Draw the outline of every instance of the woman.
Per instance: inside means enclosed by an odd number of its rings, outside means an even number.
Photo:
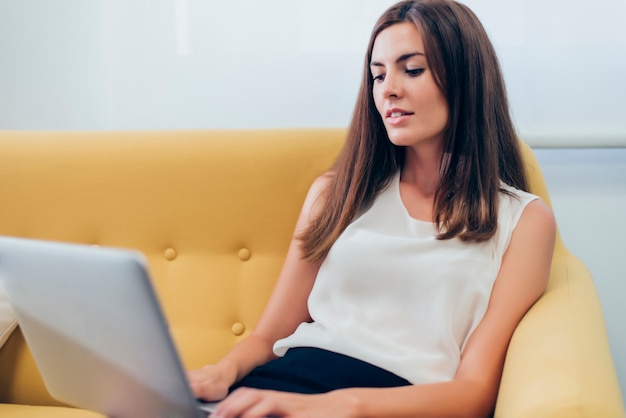
[[[255,330],[217,364],[188,373],[195,395],[210,400],[223,400],[214,415],[220,417],[404,417],[487,416],[493,411],[508,343],[519,321],[544,291],[548,278],[555,236],[555,221],[545,203],[529,193],[516,138],[509,115],[505,89],[495,52],[476,16],[464,6],[448,0],[402,1],[386,11],[376,24],[368,48],[362,84],[347,141],[334,167],[314,182],[305,201],[287,257],[273,293]]]

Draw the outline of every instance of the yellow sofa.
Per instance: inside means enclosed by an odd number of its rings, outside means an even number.
[[[279,271],[302,202],[311,181],[331,164],[341,145],[345,131],[340,129],[296,129],[282,130],[146,132],[0,132],[0,235],[7,235],[139,249],[147,256],[157,291],[185,366],[192,369],[216,360],[254,327]],[[519,418],[624,418],[624,409],[608,345],[601,309],[589,271],[558,240],[548,291],[525,317],[515,334],[508,353],[496,413],[496,417]],[[0,417],[99,417],[94,413],[64,406],[49,396],[18,327],[0,350]],[[539,167],[528,146],[524,150],[534,192],[549,200]]]

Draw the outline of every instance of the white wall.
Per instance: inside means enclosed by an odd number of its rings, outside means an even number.
[[[0,129],[84,130],[245,128],[320,126],[346,126],[349,122],[361,74],[363,55],[372,25],[392,0],[250,0],[233,2],[208,0],[0,0]],[[626,0],[466,0],[486,26],[499,53],[506,79],[515,121],[523,137],[536,146],[626,146],[626,32],[621,28],[626,18]],[[581,151],[541,154],[565,243],[592,268],[607,318],[610,338],[624,392],[626,385],[626,334],[620,321],[626,319],[623,254],[625,184],[623,152]]]
[[[350,119],[361,72],[363,55],[371,27],[380,13],[394,1],[386,0],[278,0],[233,2],[198,0],[0,0],[0,128],[78,129],[160,129],[234,127],[345,126]],[[626,16],[626,0],[467,0],[486,25],[499,52],[507,80],[514,117],[522,134],[533,144],[549,145],[580,144],[626,146],[626,43],[626,31],[621,29]]]
[[[103,1],[88,1],[0,0],[0,129],[105,129],[113,126],[108,115],[109,103],[106,97],[111,85],[107,81],[107,60],[105,38],[108,28]]]

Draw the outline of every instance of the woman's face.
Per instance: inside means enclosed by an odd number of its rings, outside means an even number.
[[[376,107],[381,116],[391,142],[398,146],[418,147],[423,144],[433,144],[441,146],[449,117],[448,104],[443,94],[436,83],[425,56],[422,37],[414,24],[406,22],[393,25],[380,32],[374,42],[370,67],[373,79],[373,96]]]

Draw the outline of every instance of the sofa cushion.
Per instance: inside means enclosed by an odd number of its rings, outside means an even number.
[[[2,347],[9,337],[17,325],[17,321],[14,313],[8,300],[8,297],[0,281],[0,347]]]

